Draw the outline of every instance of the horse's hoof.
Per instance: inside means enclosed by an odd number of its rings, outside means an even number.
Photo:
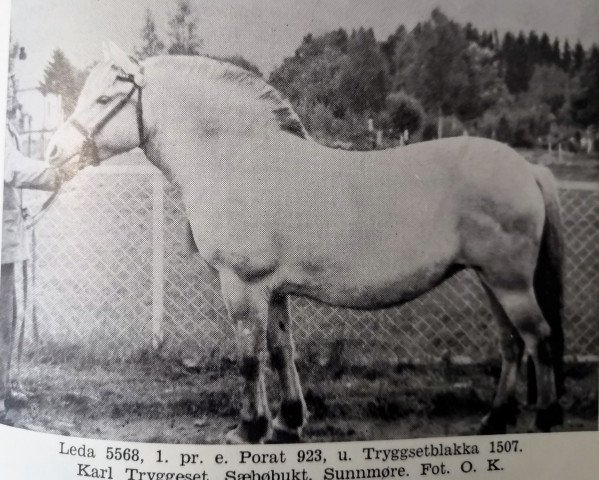
[[[484,417],[480,425],[477,433],[480,435],[490,435],[505,434],[507,431],[507,424],[504,418],[500,418],[496,410],[491,410],[491,412]]]
[[[241,434],[240,435],[239,427],[236,427],[226,433],[225,438],[225,443],[227,444],[234,445],[238,445],[247,443],[247,441],[243,438]]]
[[[517,423],[518,416],[520,412],[520,408],[516,399],[512,397],[507,402],[503,407],[504,419],[507,425],[515,426]]]
[[[272,444],[282,444],[301,443],[301,438],[299,432],[280,429],[274,428],[272,435],[265,443]]]
[[[561,406],[558,402],[554,402],[547,407],[543,408],[537,410],[535,423],[538,430],[542,432],[549,432],[553,426],[562,425],[563,423],[563,410]]]
[[[265,416],[258,416],[257,418],[250,420],[242,419],[239,425],[228,432],[225,437],[226,444],[256,444],[263,443],[263,440],[269,435],[270,429],[270,419]]]

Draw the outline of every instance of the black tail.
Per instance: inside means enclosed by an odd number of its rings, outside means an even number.
[[[558,398],[564,393],[564,375],[563,366],[564,344],[564,336],[562,324],[563,304],[563,259],[564,243],[557,184],[554,177],[547,168],[536,166],[534,170],[536,179],[545,201],[546,216],[537,265],[534,277],[534,288],[537,301],[544,316],[551,328],[551,345],[553,366],[555,377],[556,390]],[[533,368],[529,366],[529,391],[528,400],[536,403],[536,381]]]

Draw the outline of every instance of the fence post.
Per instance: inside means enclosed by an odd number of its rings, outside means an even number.
[[[153,174],[152,241],[152,345],[155,350],[159,349],[162,344],[163,339],[162,324],[164,309],[164,235],[163,227],[164,221],[164,194],[163,177],[159,172]]]

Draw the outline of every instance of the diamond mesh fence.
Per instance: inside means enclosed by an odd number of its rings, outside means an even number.
[[[26,307],[20,302],[20,314],[27,313],[27,349],[56,362],[75,361],[109,362],[154,356],[177,358],[192,366],[212,365],[234,356],[233,328],[227,320],[217,278],[202,260],[185,250],[186,222],[180,195],[150,168],[101,167],[74,180],[36,227],[35,291]],[[290,299],[300,365],[333,368],[339,364],[366,367],[374,365],[426,364],[444,359],[467,363],[499,358],[495,328],[485,295],[474,274],[464,271],[423,296],[403,306],[376,311],[358,311],[330,307],[302,298]],[[578,356],[599,355],[599,188],[598,184],[569,182],[560,184],[567,245],[566,259],[565,328],[568,354]],[[35,322],[30,321],[35,307]]]

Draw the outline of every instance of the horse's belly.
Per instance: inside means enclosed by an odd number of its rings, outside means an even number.
[[[309,297],[333,305],[353,308],[368,309],[382,308],[403,303],[418,297],[440,283],[455,271],[454,255],[437,255],[425,258],[398,259],[384,263],[376,262],[369,264],[360,263],[355,265],[339,266],[320,269],[314,264],[296,276],[300,281],[283,282],[285,293]]]

